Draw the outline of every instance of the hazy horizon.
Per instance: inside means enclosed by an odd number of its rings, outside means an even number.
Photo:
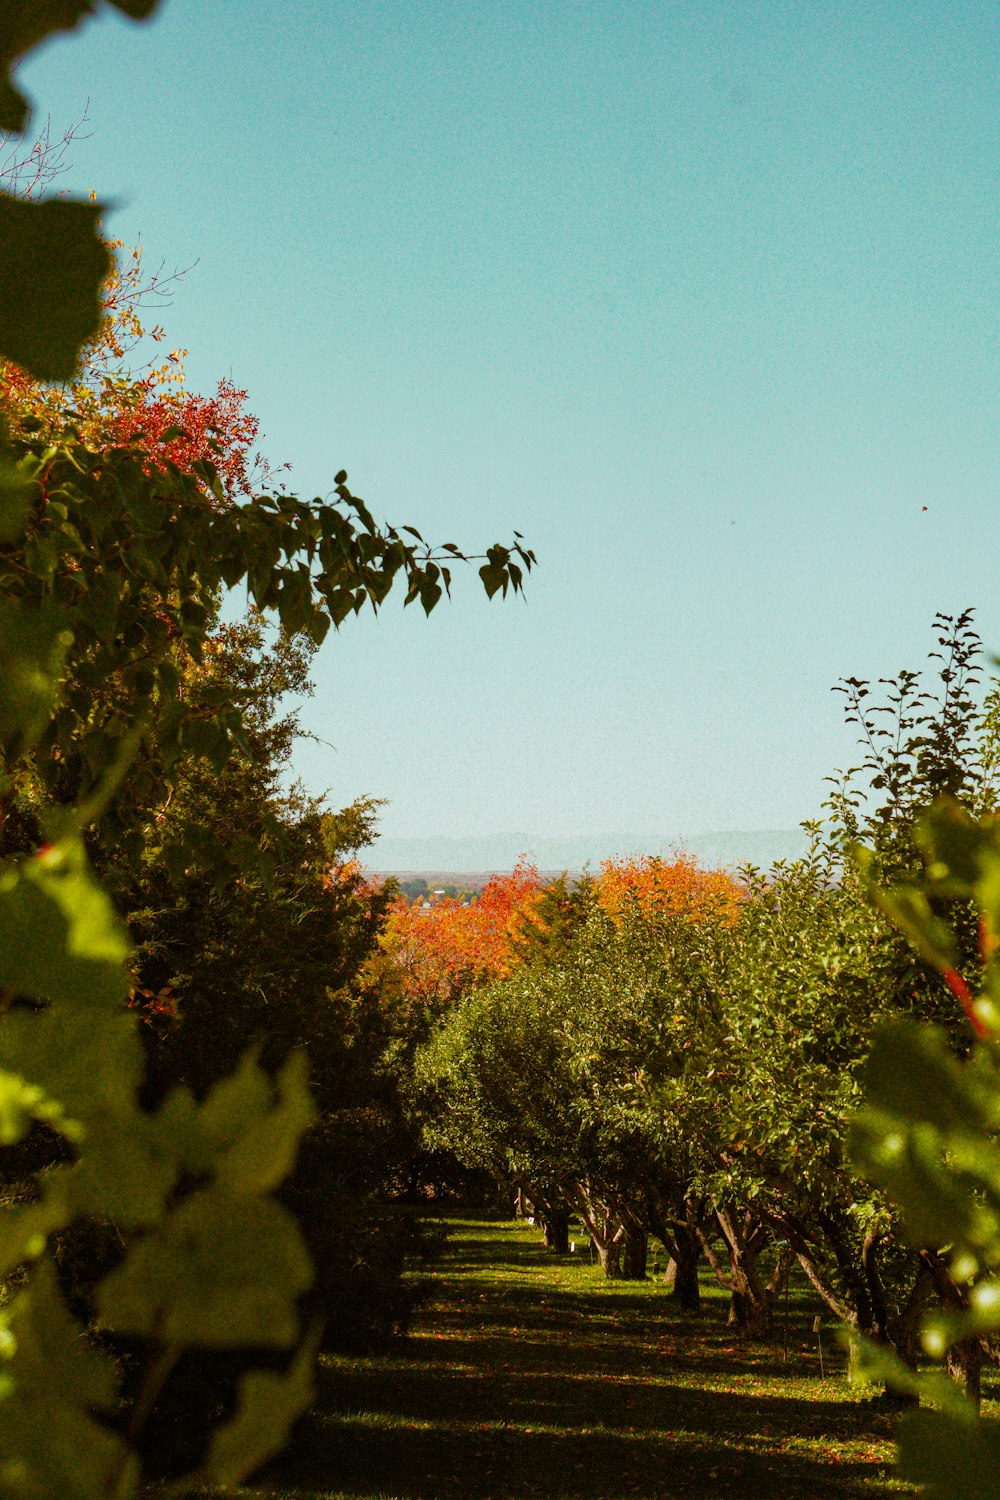
[[[458,837],[431,834],[424,837],[383,835],[361,853],[365,866],[383,873],[475,873],[513,869],[522,856],[542,870],[579,869],[612,858],[643,854],[668,857],[682,850],[695,855],[703,864],[720,865],[751,863],[767,867],[780,858],[793,858],[805,851],[808,839],[801,829],[725,830],[684,836],[643,833],[586,833],[569,836],[540,838],[524,830]]]

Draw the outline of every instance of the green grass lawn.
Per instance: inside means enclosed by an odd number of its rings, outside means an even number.
[[[892,1479],[892,1418],[848,1382],[830,1319],[826,1320],[826,1378],[821,1378],[812,1321],[819,1308],[801,1287],[791,1296],[788,1363],[783,1363],[782,1308],[776,1345],[742,1344],[725,1325],[725,1297],[710,1290],[700,1319],[676,1314],[661,1283],[609,1283],[584,1254],[559,1259],[544,1252],[537,1233],[522,1223],[452,1219],[449,1240],[426,1284],[427,1295],[410,1338],[394,1354],[375,1358],[326,1358],[319,1373],[319,1399],[288,1454],[255,1484],[259,1496],[364,1500],[485,1500],[489,1497],[608,1500],[612,1497],[868,1497],[912,1493]]]

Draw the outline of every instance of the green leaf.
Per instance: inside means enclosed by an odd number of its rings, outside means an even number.
[[[47,1259],[36,1265],[27,1290],[19,1294],[0,1316],[0,1322],[14,1344],[5,1368],[14,1374],[19,1391],[36,1390],[54,1402],[107,1409],[115,1405],[117,1390],[113,1364],[82,1336],[83,1331],[64,1306],[58,1293],[54,1268]],[[5,1351],[11,1347],[4,1340],[0,1342]]]
[[[899,1426],[900,1455],[899,1474],[902,1479],[923,1486],[921,1492],[926,1500],[995,1500],[1000,1491],[1000,1422],[985,1418],[973,1424],[949,1412],[922,1410],[907,1416]]]
[[[34,1500],[126,1500],[135,1494],[139,1475],[137,1458],[128,1452],[120,1438],[83,1411],[37,1399],[13,1398],[0,1402],[0,1490],[7,1497]],[[114,1475],[113,1489],[109,1487],[106,1477]]]
[[[66,1121],[62,1103],[46,1094],[44,1089],[17,1074],[0,1070],[0,1145],[10,1145],[21,1139],[36,1120],[64,1129],[67,1134],[79,1135],[79,1131],[74,1129],[75,1122]]]
[[[214,1087],[198,1115],[198,1128],[205,1153],[201,1165],[215,1171],[219,1184],[234,1195],[263,1194],[279,1184],[290,1173],[302,1134],[315,1117],[315,1108],[306,1086],[307,1060],[303,1053],[293,1053],[285,1062],[274,1087],[266,1074],[257,1066],[255,1050],[244,1055],[235,1073]]]
[[[20,201],[0,194],[0,354],[40,379],[62,381],[71,379],[77,371],[81,346],[98,331],[101,317],[101,288],[112,267],[112,258],[99,233],[100,206],[94,204],[54,200],[40,202]]]
[[[56,696],[66,656],[73,639],[63,612],[54,605],[34,606],[15,597],[0,601],[0,740],[12,741],[13,755],[20,755],[34,744],[46,728]]]
[[[66,1194],[73,1209],[78,1215],[92,1215],[108,1219],[120,1228],[147,1227],[158,1222],[163,1214],[165,1204],[179,1177],[179,1164],[145,1116],[134,1112],[130,1118],[116,1117],[104,1119],[87,1133],[86,1146],[75,1166],[66,1171],[64,1182]]]
[[[978,822],[967,810],[950,798],[942,798],[915,824],[914,840],[928,860],[930,878],[936,882],[955,881],[962,888],[969,889],[976,883],[984,859],[995,858],[999,851],[996,830],[991,818]]]
[[[121,598],[121,582],[109,572],[102,572],[92,580],[86,603],[88,623],[98,639],[109,646],[113,643],[117,629]]]
[[[1000,836],[995,817],[991,814],[977,821],[953,799],[940,799],[916,826],[915,838],[928,860],[928,875],[935,888],[960,897],[972,895],[995,930],[1000,926]]]
[[[31,513],[33,499],[36,493],[24,474],[6,457],[0,446],[0,544],[14,543],[21,538]]]
[[[316,1114],[306,1083],[307,1059],[303,1053],[292,1053],[274,1082],[256,1063],[257,1049],[249,1049],[233,1074],[215,1085],[200,1108],[186,1088],[175,1088],[167,1097],[155,1118],[155,1128],[189,1173],[199,1176],[215,1175],[221,1189],[236,1196],[255,1196],[270,1191],[286,1177],[293,1166],[300,1138]]]
[[[313,1372],[316,1339],[309,1339],[297,1354],[288,1372],[283,1374],[255,1370],[242,1378],[239,1385],[239,1403],[234,1417],[214,1433],[201,1478],[205,1483],[222,1484],[240,1483],[255,1469],[282,1450],[294,1421],[311,1405],[314,1394]]]
[[[1000,1152],[994,1140],[997,1108],[996,1070],[991,1050],[979,1046],[963,1065],[950,1054],[944,1033],[901,1020],[881,1028],[864,1074],[869,1105],[853,1120],[849,1149],[868,1175],[902,1208],[907,1239],[918,1247],[938,1248],[946,1244],[969,1252],[985,1264],[995,1263],[1000,1254]]]
[[[142,1075],[143,1057],[132,1014],[115,1008],[104,1013],[80,1006],[59,1006],[40,1011],[14,1010],[0,1022],[0,1068],[41,1089],[59,1105],[62,1117],[51,1122],[65,1130],[65,1121],[85,1123],[96,1115],[119,1117],[129,1114]]]
[[[887,889],[881,883],[875,858],[871,850],[859,845],[852,850],[855,865],[872,901],[902,931],[922,957],[938,969],[955,968],[958,962],[954,939],[946,924],[935,914],[924,891],[914,886],[900,885]]]
[[[124,967],[128,946],[124,930],[110,901],[90,873],[81,841],[65,839],[23,862],[0,872],[0,988],[20,995],[70,1004],[102,1005],[124,1000],[129,989]]]
[[[862,1075],[866,1100],[875,1109],[911,1122],[927,1122],[945,1130],[976,1129],[985,1123],[970,1073],[962,1068],[950,1050],[947,1038],[940,1030],[900,1019],[884,1024],[878,1031]]]
[[[3,10],[0,14],[0,131],[21,132],[26,128],[30,112],[27,101],[6,76],[18,59],[53,33],[74,28],[81,20],[92,14],[95,8],[94,0],[4,0]],[[142,19],[152,14],[160,0],[110,0],[118,9],[134,19]]]
[[[154,1336],[161,1342],[230,1348],[259,1344],[286,1348],[294,1342],[299,1328],[293,1301],[311,1284],[312,1270],[294,1218],[274,1200],[238,1197],[212,1187],[193,1193],[156,1229],[137,1243],[121,1266],[102,1282],[97,1294],[101,1326],[113,1332]]]
[[[82,1328],[71,1318],[59,1299],[53,1267],[46,1260],[37,1266],[27,1287],[0,1316],[0,1378],[3,1382],[3,1396],[0,1400],[0,1488],[4,1493],[44,1500],[54,1496],[67,1500],[122,1500],[134,1490],[138,1468],[119,1437],[92,1418],[91,1410],[113,1410],[117,1394],[114,1367],[108,1359],[85,1340]],[[112,1488],[108,1481],[116,1472],[120,1477]]]
[[[942,1139],[932,1126],[922,1125],[907,1129],[897,1118],[866,1109],[853,1121],[850,1138],[851,1154],[863,1168],[867,1177],[885,1190],[892,1199],[903,1207],[905,1236],[914,1246],[936,1248],[953,1241],[978,1243],[982,1236],[976,1222],[978,1217],[968,1185],[960,1181],[945,1165]]]
[[[888,1348],[861,1337],[854,1347],[853,1377],[863,1384],[875,1383],[884,1385],[894,1392],[930,1402],[945,1411],[958,1422],[966,1426],[978,1420],[976,1410],[962,1388],[942,1370],[919,1373]]]
[[[258,1048],[252,1047],[243,1055],[234,1072],[214,1085],[193,1120],[197,1128],[196,1148],[200,1153],[199,1158],[189,1163],[194,1171],[206,1171],[214,1169],[216,1161],[233,1147],[250,1127],[264,1115],[270,1104],[272,1087],[269,1077],[257,1064]]]
[[[64,1227],[72,1216],[58,1179],[51,1177],[47,1180],[44,1197],[33,1203],[0,1209],[0,1276],[4,1276],[27,1260],[36,1259],[44,1253],[49,1236],[56,1230]]]

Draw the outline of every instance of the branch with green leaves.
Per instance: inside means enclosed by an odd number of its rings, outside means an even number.
[[[9,450],[5,475],[0,475],[0,596],[2,652],[17,652],[38,666],[58,661],[62,686],[38,740],[34,766],[48,796],[57,801],[85,799],[118,755],[122,736],[141,725],[137,764],[129,789],[137,802],[179,754],[204,755],[219,767],[242,735],[239,707],[193,690],[187,668],[200,662],[215,622],[222,590],[244,584],[255,607],[276,617],[286,635],[304,634],[317,644],[352,613],[381,606],[398,581],[428,614],[451,589],[453,563],[469,561],[454,543],[430,549],[414,528],[380,527],[338,474],[335,504],[266,493],[241,504],[226,503],[211,463],[199,461],[191,474],[136,447],[94,451],[69,435],[62,443],[25,439]],[[535,557],[516,537],[511,547],[492,546],[482,569],[487,593],[519,591]],[[20,755],[16,739],[0,747],[0,757],[11,774]],[[31,672],[19,676],[18,702],[29,712]]]
[[[937,1309],[922,1321],[921,1340],[927,1357],[945,1361],[952,1378],[917,1373],[873,1346],[861,1349],[861,1365],[868,1375],[932,1406],[908,1417],[900,1430],[901,1473],[938,1500],[1000,1495],[1000,1422],[977,1416],[979,1373],[985,1342],[1000,1331],[1000,950],[1000,824],[994,814],[977,819],[951,799],[942,799],[917,824],[913,835],[926,860],[926,880],[895,888],[881,889],[862,854],[860,867],[870,875],[872,899],[901,927],[922,957],[940,971],[965,1010],[968,1025],[964,1035],[898,1018],[880,1030],[863,1075],[865,1105],[853,1123],[851,1145],[855,1162],[901,1211],[905,1238],[918,1251],[938,1292]],[[946,918],[950,905],[970,903],[979,918],[981,971],[972,981],[958,969],[958,949]]]
[[[427,613],[449,592],[458,547],[431,548],[410,528],[379,527],[339,474],[336,505],[261,494],[243,506],[228,505],[211,462],[184,471],[145,448],[87,447],[72,430],[45,440],[25,428],[16,446],[0,441],[0,820],[12,798],[28,789],[46,841],[33,853],[0,864],[0,1149],[16,1148],[41,1130],[60,1143],[56,1165],[0,1204],[0,1277],[14,1278],[0,1316],[0,1490],[27,1500],[125,1500],[139,1489],[142,1432],[184,1352],[207,1347],[248,1351],[235,1412],[213,1431],[180,1488],[239,1481],[282,1447],[291,1424],[310,1402],[316,1329],[303,1329],[298,1305],[314,1274],[298,1226],[276,1197],[314,1112],[303,1057],[293,1053],[273,1078],[251,1052],[200,1101],[180,1083],[152,1110],[141,1103],[142,1055],[135,1014],[127,1009],[129,948],[123,925],[88,864],[84,835],[89,823],[116,815],[126,830],[172,763],[183,756],[222,764],[243,733],[239,708],[191,680],[203,658],[222,589],[244,582],[258,607],[316,641],[367,603],[378,608],[398,580]],[[68,381],[99,325],[110,254],[99,233],[100,205],[61,199],[27,202],[0,193],[0,356],[41,380]],[[54,32],[71,29],[95,10],[92,0],[7,0],[0,15],[0,131],[23,131],[31,111],[11,76],[19,60]],[[114,1265],[94,1290],[94,1318],[86,1328],[70,1313],[52,1246],[80,1222],[108,1227],[117,1246]],[[517,535],[511,547],[490,547],[479,571],[487,594],[517,592],[535,559]],[[144,1372],[126,1399],[108,1343],[145,1351]],[[117,0],[117,8],[137,20],[152,14],[157,0]],[[257,1369],[260,1349],[278,1357]]]

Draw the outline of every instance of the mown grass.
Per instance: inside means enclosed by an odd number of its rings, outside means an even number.
[[[789,1358],[783,1361],[782,1317],[776,1345],[742,1344],[725,1325],[725,1298],[708,1287],[703,1316],[694,1319],[674,1312],[661,1282],[609,1283],[586,1256],[552,1257],[542,1249],[538,1235],[523,1223],[456,1220],[433,1273],[426,1273],[427,1296],[413,1332],[397,1353],[376,1358],[327,1358],[319,1373],[319,1400],[286,1455],[255,1485],[259,1495],[295,1500],[485,1500],[495,1496],[517,1500],[624,1500],[628,1497],[870,1497],[911,1493],[893,1477],[892,1416],[846,1379],[845,1361],[827,1321],[822,1378],[812,1322],[819,1308],[805,1288],[795,1288],[789,1302]]]

